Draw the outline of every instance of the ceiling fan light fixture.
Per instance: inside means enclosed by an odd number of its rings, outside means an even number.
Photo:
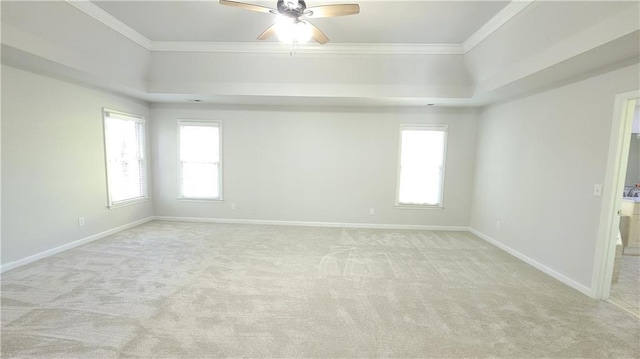
[[[311,39],[312,35],[312,30],[310,24],[305,21],[299,21],[296,23],[295,30],[295,37],[297,42],[302,43],[307,42]]]
[[[278,18],[276,31],[279,41],[286,43],[302,43],[306,42],[310,40],[312,36],[312,31],[311,27],[307,22],[289,18],[283,16]]]
[[[312,39],[323,46],[329,39],[322,31],[312,24],[306,21],[306,18],[324,18],[340,16],[354,15],[360,13],[360,8],[358,4],[335,4],[315,6],[308,9],[305,0],[277,0],[275,9],[263,6],[231,0],[219,0],[219,3],[223,5],[241,8],[252,11],[257,12],[273,14],[278,16],[276,22],[263,31],[257,38],[259,40],[265,40],[277,34],[279,41],[292,44],[306,42]]]

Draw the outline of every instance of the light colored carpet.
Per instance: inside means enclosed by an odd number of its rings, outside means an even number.
[[[618,283],[612,285],[610,296],[610,301],[640,318],[640,256],[627,255],[623,255],[622,258],[619,278]]]
[[[2,283],[2,358],[52,357],[67,358],[353,357],[367,357],[636,358],[640,356],[640,321],[608,302],[592,300],[467,233],[416,231],[319,228],[161,222],[152,222],[3,274]]]

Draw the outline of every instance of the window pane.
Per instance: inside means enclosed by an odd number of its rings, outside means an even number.
[[[400,176],[398,198],[398,202],[404,204],[417,204],[436,205],[441,204],[442,184],[444,160],[445,130],[412,130],[402,130],[401,143]]]
[[[105,144],[108,176],[107,182],[110,206],[119,202],[133,199],[146,197],[146,172],[144,136],[144,123],[139,118],[122,114],[114,115],[110,112],[105,111]]]
[[[184,126],[180,126],[180,160],[185,161],[185,160],[199,162],[219,162],[219,131],[218,127],[206,126]]]
[[[193,163],[183,162],[182,167],[182,197],[203,198],[215,198],[219,197],[218,184],[218,173],[217,164],[201,163]]]
[[[220,132],[219,127],[213,123],[200,125],[192,123],[183,123],[179,124],[179,144],[180,185],[181,197],[192,198],[218,199],[221,197],[220,184]]]

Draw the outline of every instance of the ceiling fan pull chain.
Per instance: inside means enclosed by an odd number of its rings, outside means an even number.
[[[297,42],[295,39],[291,42],[290,47],[290,57],[292,57],[295,52],[296,54],[296,48]]]

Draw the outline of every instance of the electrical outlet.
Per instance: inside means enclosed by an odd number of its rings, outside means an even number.
[[[501,223],[500,221],[496,221],[495,226],[496,229],[499,230],[501,229]]]
[[[231,203],[231,208],[232,210],[236,210],[236,204],[235,203]]]
[[[375,215],[375,210],[374,208],[370,208],[369,213],[371,215]]]
[[[85,224],[85,217],[79,217],[78,220],[78,226],[84,226]]]

